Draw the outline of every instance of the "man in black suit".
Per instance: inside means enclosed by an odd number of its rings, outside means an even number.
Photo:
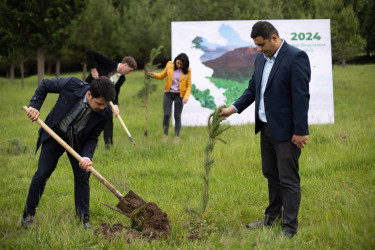
[[[36,121],[39,117],[39,111],[48,93],[60,93],[55,105],[44,122],[51,128],[79,154],[85,159],[79,162],[71,155],[67,153],[73,170],[74,176],[75,207],[78,218],[83,221],[83,225],[84,229],[89,229],[89,171],[92,164],[91,160],[95,150],[100,133],[102,132],[107,121],[112,116],[112,112],[108,102],[115,100],[115,90],[113,85],[109,79],[105,77],[101,77],[92,81],[90,85],[74,77],[64,78],[45,79],[40,83],[31,100],[27,114],[31,121]],[[33,177],[31,182],[27,199],[22,218],[22,225],[26,228],[30,227],[33,223],[36,210],[44,190],[47,181],[55,169],[59,159],[66,150],[45,131],[41,127],[39,134],[36,151],[42,145],[38,166],[38,168]]]
[[[124,57],[120,63],[119,63],[108,57],[97,52],[89,49],[86,53],[87,59],[87,65],[91,72],[85,81],[89,83],[94,79],[100,76],[107,76],[113,83],[115,87],[116,93],[115,101],[113,102],[115,107],[114,114],[115,116],[119,115],[118,101],[118,97],[120,92],[120,88],[126,80],[125,75],[129,74],[137,68],[137,64],[133,57],[129,56]],[[112,147],[113,143],[113,117],[111,117],[106,125],[104,129],[104,140],[106,148]]]
[[[258,228],[264,226],[271,226],[277,219],[282,217],[283,232],[287,237],[291,237],[297,232],[298,222],[297,218],[301,199],[301,195],[298,159],[301,153],[301,149],[306,145],[308,134],[309,85],[311,74],[309,58],[306,53],[288,44],[280,38],[277,30],[271,23],[264,21],[259,21],[252,28],[251,37],[256,45],[259,52],[255,62],[254,72],[247,88],[242,95],[229,107],[222,110],[220,115],[227,117],[234,113],[240,113],[255,101],[255,133],[261,132],[261,153],[263,174],[268,181],[269,204],[265,211],[265,218],[260,221],[247,224],[247,228]]]

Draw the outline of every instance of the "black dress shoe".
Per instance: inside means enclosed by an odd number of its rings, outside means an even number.
[[[296,233],[297,232],[293,232],[288,230],[283,229],[283,233],[285,237],[290,238],[292,238]]]
[[[34,221],[34,216],[28,215],[24,216],[22,218],[22,226],[27,229],[31,227],[33,225]]]
[[[263,220],[255,222],[249,223],[246,225],[247,228],[252,229],[260,228],[266,225],[266,219],[263,219]]]
[[[260,228],[264,226],[272,226],[279,218],[279,216],[271,220],[267,214],[266,216],[263,220],[255,222],[249,223],[246,226],[247,228],[252,229]]]
[[[91,230],[91,226],[90,226],[89,222],[85,222],[84,224],[83,222],[83,226],[84,230],[89,231],[87,230]]]

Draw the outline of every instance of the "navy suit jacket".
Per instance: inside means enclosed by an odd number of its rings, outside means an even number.
[[[273,138],[279,141],[284,141],[291,140],[293,135],[308,135],[308,114],[310,94],[309,93],[309,84],[311,76],[311,72],[309,58],[305,52],[295,47],[288,44],[284,41],[276,58],[268,79],[264,95],[264,101],[267,123],[268,127]],[[254,72],[249,82],[249,86],[244,92],[233,104],[240,113],[255,101],[255,134],[261,130],[261,124],[258,113],[260,100],[260,96],[261,82],[265,60],[263,53],[258,53],[254,67]]]
[[[80,101],[86,93],[89,88],[89,84],[80,80],[80,79],[73,77],[67,78],[43,79],[36,90],[34,95],[30,101],[30,107],[40,110],[41,107],[48,93],[59,93],[59,96],[55,105],[46,118],[45,123],[51,128],[55,128],[59,123],[64,118],[75,110]],[[92,113],[86,126],[83,130],[82,136],[79,142],[78,141],[81,151],[81,155],[92,159],[97,143],[99,135],[103,130],[106,123],[112,116],[112,111],[109,105],[104,109],[98,112],[92,112]],[[36,149],[37,151],[42,143],[51,136],[41,128],[39,131],[39,135]]]
[[[86,54],[87,60],[87,65],[89,69],[96,68],[98,72],[99,76],[108,76],[108,74],[116,70],[117,70],[118,65],[119,63],[110,58],[92,50],[87,50]],[[126,79],[124,75],[121,75],[119,79],[115,85],[116,94],[115,99],[113,103],[117,105],[118,105],[118,98],[120,91],[120,87],[122,86]],[[87,77],[85,81],[89,83],[94,79],[90,73],[88,77]]]

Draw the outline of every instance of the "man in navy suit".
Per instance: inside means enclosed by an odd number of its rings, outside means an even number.
[[[115,90],[113,85],[109,79],[105,77],[98,78],[89,84],[74,77],[64,78],[45,79],[40,83],[31,100],[27,114],[31,121],[36,121],[39,117],[39,111],[48,93],[58,93],[59,96],[55,105],[44,122],[52,129],[78,153],[85,159],[79,162],[73,156],[68,153],[67,154],[73,169],[74,177],[75,207],[78,218],[83,221],[83,225],[84,229],[89,229],[89,171],[92,164],[91,160],[95,150],[100,133],[102,132],[107,121],[112,117],[112,112],[108,102],[115,100]],[[22,225],[26,228],[30,227],[33,223],[36,210],[44,190],[47,181],[55,169],[59,159],[66,150],[45,131],[41,127],[39,134],[36,151],[42,145],[38,166],[38,168],[33,177],[31,182],[27,199],[22,218]]]
[[[121,64],[112,59],[95,51],[91,50],[87,50],[86,54],[87,60],[87,65],[91,72],[85,81],[89,83],[100,76],[107,76],[111,80],[115,87],[116,92],[116,96],[114,101],[113,101],[115,109],[113,112],[115,116],[119,115],[120,111],[118,107],[118,97],[120,92],[120,88],[126,80],[125,75],[129,74],[137,68],[137,64],[134,58],[130,56],[127,56],[122,59]],[[113,144],[113,117],[111,117],[105,127],[103,135],[106,148],[110,148]]]
[[[270,226],[278,219],[282,217],[282,226],[285,236],[291,237],[297,232],[298,222],[297,218],[301,199],[301,193],[298,161],[301,153],[301,149],[307,144],[308,133],[309,85],[311,73],[309,58],[306,53],[288,44],[280,38],[277,30],[271,23],[264,21],[258,21],[252,28],[251,37],[256,45],[259,52],[255,61],[254,72],[247,88],[242,95],[229,107],[222,110],[220,115],[227,117],[235,113],[240,113],[255,101],[255,133],[261,132],[261,148],[262,170],[263,174],[268,181],[269,204],[265,211],[265,216],[263,220],[247,224],[247,228],[257,228],[265,226]]]

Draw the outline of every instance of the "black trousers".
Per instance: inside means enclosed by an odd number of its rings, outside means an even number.
[[[299,165],[298,160],[302,151],[295,144],[290,141],[276,141],[271,135],[266,123],[263,123],[261,133],[261,148],[262,168],[263,174],[268,181],[269,200],[269,204],[265,211],[265,215],[269,217],[272,220],[278,217],[281,217],[281,211],[283,207],[282,222],[283,229],[296,233],[298,226],[298,218],[297,220],[301,199],[301,195],[299,169]]]
[[[183,108],[183,98],[180,97],[180,93],[173,93],[167,92],[165,93],[164,94],[163,104],[164,114],[163,123],[164,135],[168,135],[170,117],[171,115],[172,105],[174,101],[174,109],[175,129],[175,136],[180,136],[181,124],[181,115]]]
[[[103,134],[105,146],[108,147],[112,146],[113,144],[113,116],[111,116],[111,117],[106,124],[104,128]]]
[[[36,209],[42,196],[47,181],[55,169],[59,159],[65,150],[56,140],[51,137],[43,143],[38,164],[38,168],[33,177],[31,182],[27,199],[24,211],[24,216],[30,215],[34,216],[36,213]],[[78,162],[73,156],[67,153],[74,173],[74,193],[76,213],[80,220],[87,222],[89,221],[89,195],[90,197],[89,178],[90,174],[86,172],[79,167]],[[55,131],[56,133],[67,142],[65,134],[60,131]],[[73,148],[79,153],[76,146]]]

